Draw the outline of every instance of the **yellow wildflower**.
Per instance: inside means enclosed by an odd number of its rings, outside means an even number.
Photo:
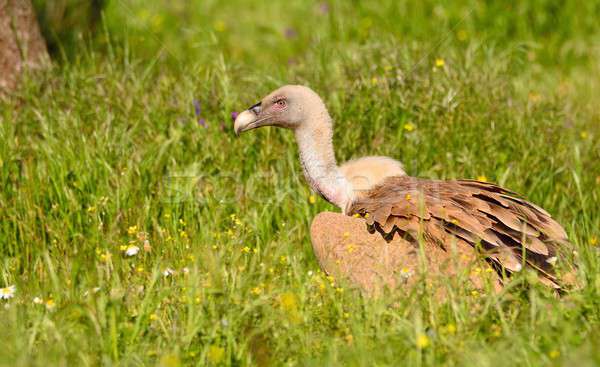
[[[437,68],[441,68],[445,66],[445,60],[441,58],[437,58],[435,61],[435,65]]]
[[[495,324],[491,326],[492,331],[492,335],[495,337],[500,337],[502,333],[502,330],[500,326]]]
[[[486,182],[488,181],[487,177],[484,175],[480,175],[477,177],[477,181]]]
[[[251,293],[255,295],[260,295],[262,293],[262,289],[259,287],[254,287],[253,289],[252,287]]]
[[[408,122],[403,125],[404,130],[406,130],[408,132],[413,132],[411,131],[415,130],[415,126],[412,122]]]
[[[135,235],[138,231],[138,227],[139,226],[136,225],[128,227],[127,231],[129,235]]]
[[[150,315],[149,318],[152,321],[154,321],[158,319],[158,316],[154,313]]]
[[[589,241],[590,246],[594,246],[598,245],[598,238],[594,236],[590,238]]]
[[[216,345],[212,345],[208,348],[207,357],[208,361],[213,364],[217,364],[224,360],[225,351],[224,348],[220,347]]]
[[[316,197],[314,195],[310,195],[309,198],[309,203],[311,204],[315,204],[316,202]]]
[[[560,352],[557,350],[552,350],[549,352],[549,356],[551,359],[555,359],[559,357],[560,356]]]
[[[225,22],[221,20],[218,20],[213,23],[213,25],[214,29],[218,32],[223,32],[226,30],[226,26]]]
[[[586,139],[589,137],[589,133],[587,131],[584,131],[580,132],[580,137],[585,140]]]
[[[284,310],[289,312],[291,311],[295,311],[297,308],[297,300],[296,296],[292,293],[291,292],[287,292],[280,295],[279,300],[280,305]]]
[[[378,84],[378,79],[377,77],[373,77],[371,80],[371,84],[374,86]]]
[[[54,300],[53,299],[49,299],[45,302],[45,306],[48,311],[53,311],[56,305]]]
[[[412,200],[411,199],[411,194],[406,193],[408,194],[405,195],[405,199],[408,201]]]
[[[243,247],[241,251],[245,253],[249,253],[250,251],[250,247],[246,246],[244,247]]]
[[[417,336],[416,343],[417,348],[422,349],[423,349],[427,348],[430,344],[430,340],[427,335],[423,334],[420,334]]]
[[[450,323],[451,324],[446,325],[445,330],[447,333],[452,335],[456,333],[456,326],[454,324]]]
[[[112,256],[111,253],[107,252],[100,255],[100,259],[102,262],[106,262],[110,261]]]
[[[347,344],[352,344],[353,342],[353,336],[350,334],[349,334],[345,336],[345,341],[346,339]]]

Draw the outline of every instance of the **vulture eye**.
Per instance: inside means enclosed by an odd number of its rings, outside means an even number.
[[[275,102],[276,104],[279,108],[283,108],[286,107],[286,101],[284,99],[280,99]]]

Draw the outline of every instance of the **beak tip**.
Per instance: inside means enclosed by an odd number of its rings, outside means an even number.
[[[242,131],[246,131],[253,122],[257,119],[256,115],[252,112],[247,109],[238,115],[234,122],[234,132],[238,137]]]

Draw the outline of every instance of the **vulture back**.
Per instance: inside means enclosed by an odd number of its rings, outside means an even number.
[[[561,284],[572,283],[573,269],[569,267],[562,278],[557,270],[558,262],[568,266],[570,257],[575,253],[563,228],[543,209],[523,199],[516,194],[493,184],[470,180],[440,181],[403,176],[389,178],[354,201],[347,211],[348,215],[357,215],[366,219],[370,231],[377,231],[387,240],[392,240],[397,235],[414,244],[423,241],[435,244],[446,251],[453,238],[457,238],[467,243],[483,255],[499,274],[509,275],[520,271],[526,266],[535,269],[541,282],[555,289],[561,288]]]

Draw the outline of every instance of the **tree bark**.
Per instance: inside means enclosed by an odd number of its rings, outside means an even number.
[[[17,86],[24,71],[37,69],[48,64],[49,59],[45,42],[40,32],[39,26],[30,0],[0,0],[0,95],[11,93]]]

